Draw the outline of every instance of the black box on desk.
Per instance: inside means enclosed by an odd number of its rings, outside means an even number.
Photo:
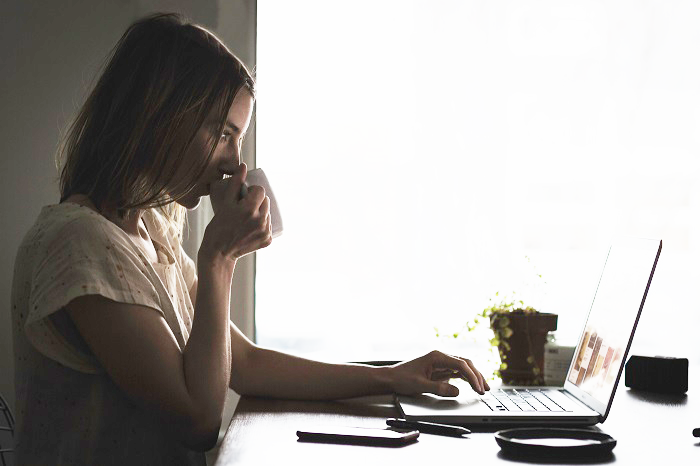
[[[677,394],[687,393],[688,387],[688,359],[684,358],[661,357],[631,356],[628,361],[625,367],[625,386],[630,388],[660,393]]]

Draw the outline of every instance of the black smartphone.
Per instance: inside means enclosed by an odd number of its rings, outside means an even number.
[[[334,426],[318,426],[313,428],[297,431],[298,440],[304,442],[333,443],[378,446],[401,446],[416,441],[419,435],[419,431],[415,430],[409,431],[398,431],[387,429]]]

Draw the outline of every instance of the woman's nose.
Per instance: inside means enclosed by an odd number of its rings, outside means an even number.
[[[233,158],[236,162],[236,163],[240,164],[241,160],[242,148],[240,144],[240,143],[235,146],[235,147],[233,151]]]

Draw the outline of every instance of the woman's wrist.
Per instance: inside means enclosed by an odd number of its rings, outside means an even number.
[[[378,366],[371,368],[372,377],[380,393],[385,394],[396,393],[395,372],[393,366]]]
[[[225,256],[218,251],[210,250],[203,243],[199,250],[197,260],[197,266],[198,274],[201,275],[206,270],[215,274],[222,273],[226,275],[232,275],[238,259]]]

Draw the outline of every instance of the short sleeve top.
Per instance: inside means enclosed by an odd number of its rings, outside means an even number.
[[[195,265],[183,250],[174,230],[159,213],[152,209],[145,212],[142,218],[156,249],[158,262],[152,263],[123,230],[92,209],[71,203],[45,206],[21,244],[16,257],[11,301],[13,324],[17,418],[16,450],[17,464],[206,464],[203,454],[189,451],[166,432],[159,421],[133,404],[106,374],[65,313],[64,307],[75,298],[84,295],[99,295],[117,302],[141,305],[163,316],[182,350],[186,346],[195,310],[188,294],[196,278]]]

